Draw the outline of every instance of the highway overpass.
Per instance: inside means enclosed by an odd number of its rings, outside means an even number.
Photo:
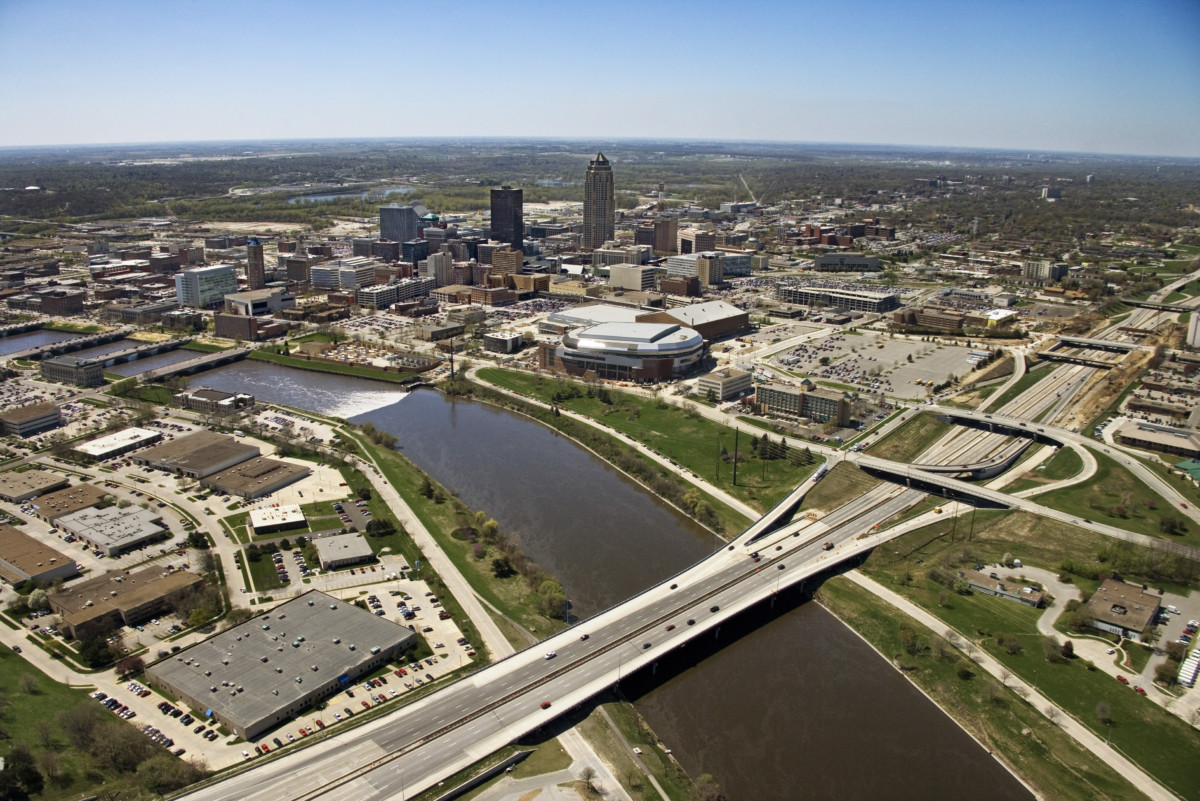
[[[1139,344],[1110,340],[1059,335],[1056,339],[1064,345],[1092,349],[1124,353],[1136,350],[1150,350],[1151,348]]]
[[[657,660],[697,638],[719,636],[722,622],[774,596],[890,539],[876,526],[919,501],[923,493],[883,484],[822,518],[793,517],[803,485],[732,542],[683,572],[530,648],[484,668],[377,719],[235,773],[184,793],[189,800],[237,798],[241,801],[379,801],[417,793],[592,698],[636,670],[654,670]]]

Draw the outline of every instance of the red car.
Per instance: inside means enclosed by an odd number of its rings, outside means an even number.
[[[1117,675],[1116,679],[1122,683],[1122,684],[1129,685],[1129,680],[1125,676],[1121,675]]]
[[[1146,691],[1140,686],[1134,686],[1134,691],[1143,696],[1147,695]]]
[[[543,709],[547,709],[551,707],[551,703],[547,701],[545,701],[541,703],[541,708]]]

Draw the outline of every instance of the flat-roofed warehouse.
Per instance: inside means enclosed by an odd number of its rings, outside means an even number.
[[[348,534],[315,538],[312,541],[317,551],[322,569],[335,569],[340,567],[374,560],[375,556],[366,539],[360,534]]]
[[[22,472],[8,471],[0,474],[0,499],[11,502],[20,503],[42,494],[64,488],[69,485],[69,478],[49,471],[34,468]]]
[[[30,580],[48,584],[59,578],[66,579],[78,574],[78,567],[73,559],[11,526],[0,524],[0,578],[16,587]]]
[[[163,526],[161,516],[145,509],[121,509],[114,506],[103,509],[84,509],[58,518],[58,525],[84,542],[93,550],[98,550],[112,557],[144,544],[164,538],[168,532]]]
[[[48,595],[51,610],[61,618],[60,630],[72,638],[82,640],[102,634],[124,625],[135,625],[168,609],[172,601],[181,595],[204,584],[201,577],[184,570],[164,570],[158,567],[150,567],[135,573],[113,572],[72,584],[62,591]]]
[[[34,512],[37,517],[52,524],[65,515],[92,507],[101,502],[107,494],[101,489],[90,484],[77,484],[55,492],[43,495],[33,503]]]
[[[312,472],[308,467],[263,457],[259,457],[244,461],[234,466],[212,475],[201,481],[202,486],[210,487],[248,499],[264,496],[306,477]]]
[[[132,459],[138,464],[198,479],[203,478],[260,455],[259,447],[239,442],[230,436],[208,431],[200,431],[144,450],[136,454]]]
[[[750,327],[749,312],[738,308],[726,302],[717,300],[673,308],[668,310],[638,315],[637,322],[677,323],[699,332],[704,339],[711,341],[743,331]]]
[[[203,710],[247,741],[282,723],[389,662],[416,643],[416,634],[404,627],[314,589],[263,614],[198,643],[146,668],[146,682],[165,690],[196,710]]]
[[[0,428],[4,434],[19,436],[23,438],[58,427],[62,424],[61,412],[58,406],[51,402],[44,402],[8,409],[0,413]]]
[[[305,516],[300,505],[294,504],[276,505],[253,509],[249,513],[249,524],[255,535],[263,535],[281,531],[307,527]]]
[[[162,432],[150,429],[131,427],[74,446],[74,452],[98,461],[103,461],[158,442],[162,439]]]

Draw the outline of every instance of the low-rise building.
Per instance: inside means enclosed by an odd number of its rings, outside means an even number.
[[[224,308],[227,313],[243,316],[257,316],[271,314],[289,308],[296,307],[296,297],[284,287],[258,289],[233,293],[224,296]]]
[[[256,405],[254,396],[242,393],[232,393],[204,387],[199,387],[178,392],[172,396],[172,403],[186,409],[212,414],[227,414],[252,408]]]
[[[523,343],[523,335],[519,332],[510,332],[499,331],[483,333],[482,342],[484,350],[500,353],[509,354],[519,351]]]
[[[132,458],[137,464],[197,479],[201,479],[260,455],[259,447],[240,442],[231,437],[219,433],[202,430],[139,452]]]
[[[6,471],[0,474],[0,499],[11,502],[20,503],[36,497],[42,494],[65,488],[69,485],[69,479],[64,475],[35,467],[22,471]]]
[[[362,534],[355,533],[321,537],[312,540],[317,551],[320,563],[322,568],[328,570],[375,560],[375,556],[368,542]]]
[[[755,402],[767,412],[796,417],[804,417],[819,422],[832,422],[841,427],[849,425],[850,413],[850,403],[844,393],[825,389],[809,389],[779,384],[759,384],[756,388]]]
[[[995,572],[987,573],[971,569],[959,571],[958,576],[964,579],[972,590],[980,593],[1009,599],[1036,608],[1041,608],[1044,600],[1044,593],[1030,586],[1012,582],[1001,578]]]
[[[252,499],[268,495],[311,474],[311,469],[305,466],[263,457],[244,460],[233,466],[211,474],[201,480],[201,485],[212,488],[247,499]]]
[[[261,507],[250,511],[248,520],[253,534],[257,536],[302,528],[306,528],[307,524],[305,516],[300,506],[296,504],[286,504]]]
[[[61,411],[57,404],[50,402],[32,404],[8,409],[0,413],[0,428],[3,434],[19,436],[25,438],[41,432],[59,427],[62,423]]]
[[[165,690],[193,709],[202,710],[242,738],[252,740],[391,662],[416,644],[417,635],[411,630],[318,591],[311,591],[147,667],[146,682]]]
[[[1119,444],[1130,447],[1139,448],[1191,458],[1200,458],[1200,432],[1189,429],[1181,429],[1143,422],[1130,420],[1122,424],[1114,434],[1114,438]]]
[[[697,384],[697,389],[700,395],[705,396],[711,392],[714,398],[719,401],[727,400],[750,390],[753,385],[751,373],[733,368],[723,368],[704,375],[699,378]]]
[[[82,640],[105,634],[123,625],[135,625],[164,612],[182,595],[203,585],[202,577],[183,570],[164,570],[160,567],[150,567],[134,573],[116,571],[75,583],[61,591],[48,596],[51,610],[61,618],[59,630],[72,639]]]
[[[104,382],[102,361],[75,356],[67,355],[49,359],[43,359],[40,363],[40,373],[43,378],[49,381],[86,387],[101,386]]]
[[[131,427],[75,445],[73,449],[77,454],[98,461],[104,461],[156,443],[162,440],[162,431],[136,427]]]
[[[116,505],[100,509],[88,508],[60,516],[57,521],[57,525],[83,542],[92,550],[99,551],[110,557],[114,557],[132,549],[164,538],[168,532],[163,525],[161,515],[142,508],[119,509]]]
[[[1159,596],[1144,591],[1140,585],[1131,584],[1115,579],[1105,579],[1086,604],[1086,611],[1091,616],[1093,627],[1138,642],[1141,636],[1157,617],[1160,604]]]
[[[0,579],[17,588],[29,580],[48,585],[57,579],[68,579],[78,574],[78,568],[74,560],[53,548],[11,526],[0,524]]]
[[[102,502],[106,494],[103,490],[90,484],[77,484],[58,491],[42,495],[32,504],[35,516],[53,525],[63,516],[92,507]]]

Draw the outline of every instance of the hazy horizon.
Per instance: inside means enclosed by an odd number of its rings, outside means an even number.
[[[617,0],[600,9],[567,4],[465,0],[447,9],[411,2],[364,0],[336,7],[310,0],[171,4],[126,0],[103,3],[0,0],[0,148],[224,142],[474,138],[683,140],[932,148],[1200,158],[1200,4],[1186,0],[1152,0],[1133,6],[1111,0],[989,4],[923,0],[900,4],[874,0],[832,9],[806,0],[750,0],[737,4],[666,0],[650,5]]]

